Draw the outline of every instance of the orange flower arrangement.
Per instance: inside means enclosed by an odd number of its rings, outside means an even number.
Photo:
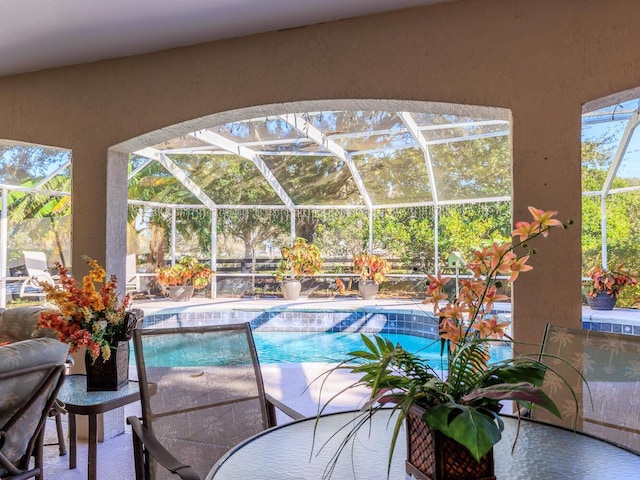
[[[90,268],[89,274],[83,277],[81,288],[69,273],[68,269],[59,263],[55,264],[59,271],[60,278],[58,286],[47,282],[41,282],[47,301],[57,306],[58,310],[43,311],[40,315],[37,326],[45,328],[50,328],[57,332],[59,341],[69,344],[71,353],[85,346],[94,361],[101,356],[105,361],[111,357],[111,347],[117,340],[127,340],[129,326],[125,320],[130,299],[127,294],[121,302],[118,294],[116,277],[112,276],[105,283],[106,273],[96,260],[84,257]]]
[[[498,293],[501,283],[498,276],[507,276],[509,281],[515,281],[520,273],[533,269],[527,263],[530,254],[536,252],[528,247],[531,240],[539,236],[546,237],[552,228],[565,225],[552,217],[557,213],[529,207],[534,221],[517,223],[511,235],[518,239],[511,242],[495,243],[490,247],[474,252],[473,259],[468,265],[473,277],[461,281],[461,288],[456,298],[441,307],[440,302],[449,298],[443,288],[450,279],[438,273],[429,277],[426,303],[433,303],[435,316],[439,318],[441,354],[447,361],[443,372],[437,371],[417,353],[412,353],[380,336],[369,337],[362,335],[364,348],[350,353],[350,357],[332,370],[347,369],[362,376],[358,381],[342,390],[344,392],[352,388],[368,387],[371,391],[369,402],[361,409],[361,415],[354,429],[367,424],[366,418],[390,404],[398,411],[391,451],[401,426],[413,405],[424,408],[423,419],[429,426],[466,447],[478,462],[501,438],[502,424],[498,416],[502,401],[513,401],[517,406],[542,407],[560,417],[560,413],[555,403],[540,389],[548,368],[537,359],[523,356],[490,363],[488,349],[491,339],[509,338],[505,331],[509,323],[501,321],[492,311],[494,302],[508,298]],[[348,443],[343,441],[334,460]],[[524,248],[525,252],[519,255],[514,250]]]
[[[507,296],[497,293],[501,284],[498,275],[509,276],[508,281],[513,283],[521,272],[532,270],[531,266],[527,265],[529,254],[518,256],[513,250],[518,247],[528,248],[528,242],[538,236],[546,237],[552,227],[563,226],[562,222],[552,218],[558,212],[545,211],[530,207],[528,208],[533,217],[533,222],[518,222],[512,233],[512,237],[519,237],[517,242],[495,243],[491,246],[474,252],[472,261],[466,265],[473,275],[472,278],[460,280],[461,288],[457,298],[440,308],[439,301],[448,298],[443,288],[451,278],[438,275],[429,275],[429,283],[425,303],[433,303],[435,315],[441,319],[440,326],[441,338],[449,343],[451,352],[455,351],[459,341],[468,342],[474,337],[502,339],[509,322],[500,322],[495,314],[491,313],[494,302],[508,300]]]

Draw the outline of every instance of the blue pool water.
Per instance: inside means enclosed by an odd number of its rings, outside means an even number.
[[[313,362],[339,362],[348,358],[348,353],[355,350],[361,350],[365,347],[359,334],[336,332],[254,332],[254,338],[259,359],[261,363],[290,363]],[[431,339],[411,335],[386,333],[380,335],[395,343],[400,343],[405,350],[418,354],[430,363],[433,368],[441,368],[440,343]],[[496,346],[490,348],[490,353],[494,361],[511,358],[511,349],[507,346]]]
[[[261,332],[253,332],[259,360],[261,364],[286,363],[338,363],[347,359],[352,351],[365,349],[360,334],[337,332]],[[215,361],[215,352],[226,348],[228,340],[222,337],[212,341],[210,350],[190,349],[188,337],[180,337],[181,344],[157,344],[155,366],[177,366],[183,364],[210,364]],[[413,335],[385,333],[380,335],[394,343],[398,343],[408,351],[418,355],[427,361],[434,369],[444,369],[443,358],[440,354],[440,345],[438,341]],[[511,349],[507,346],[490,347],[490,354],[493,361],[511,358]],[[243,357],[238,357],[239,363],[247,360]],[[131,354],[131,363],[135,364],[135,358]],[[366,334],[372,338],[374,334]],[[148,366],[151,360],[147,359]]]

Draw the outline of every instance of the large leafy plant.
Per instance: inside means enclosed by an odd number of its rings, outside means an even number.
[[[299,279],[306,276],[311,277],[320,272],[323,264],[323,260],[319,249],[315,244],[309,243],[303,237],[296,237],[292,245],[289,245],[281,247],[282,260],[280,261],[276,275],[278,282],[285,278],[294,279]]]
[[[616,298],[622,289],[627,286],[632,286],[638,284],[638,273],[628,268],[622,264],[612,269],[605,269],[601,266],[593,266],[587,273],[591,280],[585,287],[585,293],[590,297],[596,297],[599,293],[604,292],[610,296]]]
[[[156,279],[163,287],[174,286],[192,286],[196,289],[205,288],[211,282],[211,276],[215,274],[207,265],[200,263],[195,257],[185,256],[173,265],[161,268],[156,271]]]
[[[390,272],[390,267],[387,261],[381,256],[377,254],[371,254],[363,253],[355,256],[353,262],[353,269],[360,277],[361,281],[371,280],[378,284],[384,282],[387,274]]]
[[[337,366],[362,375],[361,379],[344,390],[364,386],[371,390],[369,402],[361,409],[366,419],[379,409],[391,404],[398,410],[389,461],[402,424],[414,404],[424,409],[423,420],[432,428],[465,446],[478,461],[500,440],[503,423],[499,415],[502,401],[509,400],[524,408],[541,407],[560,417],[560,412],[554,403],[541,389],[547,367],[536,359],[520,356],[490,364],[489,343],[498,339],[510,340],[505,331],[509,323],[502,321],[492,312],[493,302],[508,298],[498,293],[502,283],[500,276],[514,282],[520,273],[533,269],[527,263],[530,252],[529,243],[538,236],[546,237],[553,227],[564,225],[552,217],[557,214],[529,207],[534,221],[517,223],[512,235],[517,239],[512,242],[497,243],[473,253],[473,258],[467,265],[471,273],[471,278],[460,281],[461,287],[457,297],[441,306],[441,302],[448,298],[444,288],[450,279],[439,274],[431,276],[425,303],[433,303],[435,316],[439,318],[441,355],[448,368],[441,374],[416,354],[407,351],[400,345],[378,336],[372,338],[362,335],[364,348],[350,353],[350,358]],[[356,430],[367,423],[362,421],[356,424]]]

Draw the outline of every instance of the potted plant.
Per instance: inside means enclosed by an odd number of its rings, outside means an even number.
[[[349,358],[329,372],[342,368],[361,375],[360,380],[342,390],[346,392],[353,388],[369,387],[371,394],[353,429],[348,431],[334,460],[355,436],[355,430],[368,424],[367,419],[381,408],[391,406],[398,412],[389,457],[390,464],[394,446],[403,421],[407,423],[407,472],[420,479],[434,478],[422,469],[440,472],[437,479],[458,478],[493,478],[492,448],[501,438],[502,422],[498,414],[502,401],[511,400],[518,406],[540,406],[560,417],[560,412],[554,403],[541,389],[547,367],[536,358],[517,356],[512,359],[489,363],[488,346],[491,341],[509,338],[505,331],[509,324],[491,313],[493,302],[507,298],[496,293],[501,285],[498,275],[508,276],[509,281],[515,281],[520,273],[533,269],[528,264],[530,241],[539,236],[547,236],[550,229],[563,223],[552,218],[557,212],[548,212],[528,207],[533,216],[533,222],[519,222],[511,235],[518,238],[512,242],[496,243],[473,254],[474,260],[467,265],[472,278],[462,280],[459,295],[441,307],[440,302],[448,298],[443,289],[449,278],[430,274],[426,303],[433,303],[435,316],[439,319],[440,342],[444,373],[434,369],[417,354],[410,353],[400,346],[377,336],[370,338],[363,335],[364,348],[351,353]]]
[[[202,289],[209,285],[211,278],[215,273],[206,265],[198,262],[197,258],[190,256],[185,256],[173,265],[162,268],[156,270],[156,278],[159,284],[168,289],[171,299],[175,301],[186,301],[190,299],[196,289]]]
[[[387,261],[379,255],[375,254],[364,253],[354,256],[353,265],[354,272],[360,276],[359,289],[360,294],[364,300],[370,300],[375,298],[378,292],[379,284],[385,281],[386,275],[390,271],[390,267]]]
[[[86,347],[85,361],[87,373],[87,390],[118,390],[127,383],[129,371],[129,341],[133,332],[142,320],[142,311],[129,311],[130,296],[119,297],[116,277],[112,276],[107,280],[105,271],[96,260],[84,257],[90,268],[89,274],[83,277],[81,285],[70,275],[68,269],[58,262],[55,263],[59,273],[59,281],[55,284],[44,281],[40,283],[47,301],[55,305],[57,309],[41,311],[36,327],[52,329],[58,333],[58,340],[69,345],[71,354]]]
[[[638,273],[621,264],[615,268],[608,270],[599,265],[591,268],[587,273],[591,280],[585,285],[584,289],[589,307],[595,310],[610,310],[614,308],[618,295],[623,288],[628,285],[636,285],[638,282]]]
[[[301,290],[301,284],[300,279],[304,277],[311,277],[320,272],[323,264],[323,260],[319,249],[315,244],[309,243],[303,238],[297,236],[291,246],[287,245],[280,248],[282,259],[279,264],[276,274],[276,279],[282,282],[282,289],[283,295],[286,300],[297,300]]]

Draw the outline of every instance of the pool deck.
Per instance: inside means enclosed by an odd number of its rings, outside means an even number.
[[[134,300],[133,308],[140,308],[147,314],[190,311],[190,312],[205,311],[235,310],[252,311],[336,311],[369,310],[399,311],[403,312],[412,311],[432,312],[432,306],[423,304],[420,300],[385,300],[379,299],[367,301],[351,297],[319,298],[306,298],[302,297],[297,301],[288,301],[278,298],[225,298],[211,299],[195,297],[187,302],[176,302],[166,299]]]

